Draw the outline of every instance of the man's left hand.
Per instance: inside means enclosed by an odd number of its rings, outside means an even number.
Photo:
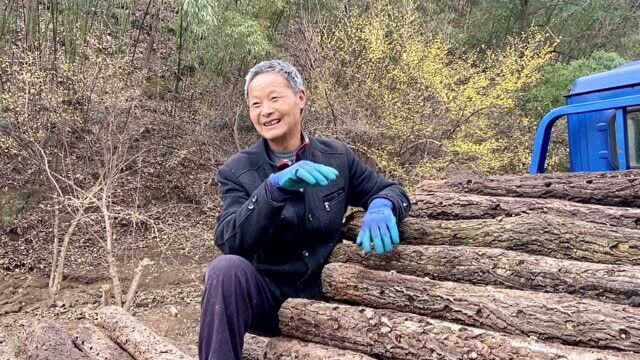
[[[371,241],[373,241],[376,252],[379,256],[394,249],[392,244],[399,244],[399,233],[395,217],[392,211],[393,206],[390,200],[383,198],[375,198],[371,203],[362,221],[362,225],[356,243],[356,244],[362,247],[366,255],[371,251]]]

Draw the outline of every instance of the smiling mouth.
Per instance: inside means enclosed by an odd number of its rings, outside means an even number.
[[[263,123],[264,128],[265,127],[270,127],[276,125],[281,122],[281,119],[276,119]]]

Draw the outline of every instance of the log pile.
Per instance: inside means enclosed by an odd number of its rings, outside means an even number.
[[[321,275],[325,301],[288,299],[280,310],[281,338],[266,338],[250,335],[245,338],[243,359],[574,359],[578,360],[640,359],[640,170],[622,173],[547,175],[423,182],[412,197],[413,207],[410,217],[400,224],[401,242],[388,256],[364,255],[354,243],[362,220],[362,212],[347,216],[343,229],[343,242],[337,246]],[[106,307],[100,310],[98,328],[88,326],[83,332],[92,335],[57,336],[60,347],[75,343],[76,358],[109,359],[116,355],[101,356],[121,349],[133,359],[186,359],[190,358],[119,308]],[[61,331],[47,324],[42,331]]]
[[[343,228],[343,243],[337,246],[322,274],[323,289],[328,302],[289,299],[280,311],[282,332],[287,336],[366,354],[381,359],[640,359],[640,307],[640,171],[621,173],[547,175],[423,182],[412,197],[413,207],[410,216],[400,226],[402,243],[386,256],[365,255],[353,244],[361,224],[363,212],[348,215]]]

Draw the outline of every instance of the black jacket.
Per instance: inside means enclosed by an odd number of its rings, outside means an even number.
[[[320,298],[321,294],[320,276],[322,268],[340,238],[340,230],[347,205],[367,209],[373,197],[385,197],[393,203],[393,211],[398,223],[407,216],[411,206],[409,198],[401,186],[384,178],[356,157],[352,150],[340,141],[309,136],[309,145],[301,153],[301,159],[330,166],[339,171],[339,177],[327,186],[306,189],[295,193],[284,203],[275,202],[270,195],[266,179],[270,174],[277,171],[276,164],[268,157],[268,143],[264,138],[252,146],[234,155],[219,168],[217,177],[224,208],[218,216],[215,242],[224,254],[240,255],[253,263],[256,269],[270,281],[273,288],[282,298],[295,297]]]

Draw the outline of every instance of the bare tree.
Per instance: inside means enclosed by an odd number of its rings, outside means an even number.
[[[16,142],[34,165],[40,170],[52,190],[50,194],[53,216],[53,235],[52,258],[49,280],[49,290],[51,302],[59,295],[64,276],[65,263],[73,238],[83,229],[103,247],[111,283],[114,303],[127,309],[132,306],[144,268],[154,263],[147,259],[141,260],[136,270],[125,299],[117,255],[117,233],[114,223],[114,219],[129,218],[149,223],[156,236],[157,230],[155,223],[137,210],[131,210],[124,194],[130,181],[128,175],[142,166],[140,159],[147,149],[132,146],[136,128],[130,119],[136,105],[136,99],[121,82],[131,81],[125,74],[122,79],[112,79],[114,73],[124,73],[118,69],[111,68],[112,64],[105,62],[83,69],[91,75],[83,79],[83,83],[69,91],[76,98],[88,99],[79,105],[62,97],[56,83],[30,80],[44,78],[48,70],[42,70],[41,63],[19,64],[23,67],[28,65],[34,67],[23,71],[24,79],[17,75],[14,81],[15,106],[8,108],[0,124],[0,133]],[[59,117],[53,112],[44,112],[40,109],[50,109],[64,106],[70,116]]]

